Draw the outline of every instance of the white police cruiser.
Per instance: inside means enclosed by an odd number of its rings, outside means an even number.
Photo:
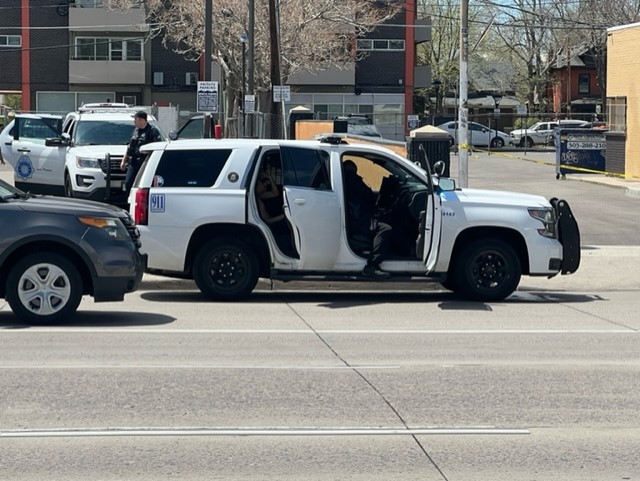
[[[363,270],[371,249],[371,234],[357,229],[358,213],[371,211],[349,191],[343,168],[345,161],[353,161],[365,183],[381,198],[392,188],[401,198],[394,223],[411,242],[396,243],[380,268],[391,274],[390,281],[438,282],[469,299],[502,300],[516,289],[522,275],[550,277],[574,272],[580,264],[580,245],[578,227],[566,202],[526,194],[456,188],[454,180],[434,175],[388,149],[370,144],[350,144],[333,137],[317,141],[251,139],[233,140],[187,140],[149,144],[141,149],[149,153],[129,197],[131,212],[139,229],[150,272],[195,279],[200,290],[211,299],[242,299],[253,290],[259,277],[284,280],[363,280]],[[261,207],[257,190],[258,180],[267,173],[279,195],[275,204],[287,222],[272,222]]]
[[[123,204],[126,200],[122,188],[126,173],[119,167],[134,128],[133,116],[140,108],[129,107],[125,104],[102,103],[85,105],[76,111],[67,114],[63,121],[60,116],[41,114],[18,114],[0,135],[2,155],[14,168],[14,184],[20,189],[33,193],[59,195]],[[157,127],[151,114],[148,121]]]

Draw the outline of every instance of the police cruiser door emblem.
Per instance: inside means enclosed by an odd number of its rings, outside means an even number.
[[[239,180],[239,176],[236,172],[232,172],[228,174],[228,180],[233,183],[237,182]]]
[[[15,169],[18,176],[22,179],[28,179],[32,177],[33,171],[33,166],[31,161],[29,157],[25,155],[21,155],[17,161]]]

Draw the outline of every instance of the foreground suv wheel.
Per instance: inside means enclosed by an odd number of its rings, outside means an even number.
[[[198,287],[207,298],[218,300],[236,300],[248,296],[254,288],[258,279],[258,261],[255,253],[244,241],[232,239],[220,239],[209,242],[202,247],[195,258],[193,268],[194,279]]]
[[[81,300],[83,290],[81,277],[75,265],[67,259],[57,254],[44,252],[30,255],[20,260],[11,270],[8,275],[7,282],[6,298],[14,313],[24,321],[34,324],[52,324],[65,320],[75,312]]]
[[[473,300],[486,301],[498,301],[504,299],[514,292],[518,285],[521,277],[521,267],[519,259],[514,250],[509,244],[497,239],[481,239],[466,246],[462,251],[459,256],[454,269],[456,291]]]

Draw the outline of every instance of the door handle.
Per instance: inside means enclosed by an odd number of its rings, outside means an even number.
[[[294,198],[294,203],[298,205],[302,205],[306,204],[306,199],[302,198],[296,198],[295,200]]]
[[[30,149],[24,148],[20,148],[16,150],[19,152],[27,153],[30,152]]]

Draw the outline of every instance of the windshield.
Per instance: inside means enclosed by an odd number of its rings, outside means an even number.
[[[1,179],[0,180],[0,198],[5,198],[6,196],[10,196],[14,194],[23,194],[23,192]]]
[[[77,126],[75,134],[75,145],[79,146],[94,145],[127,145],[133,133],[134,127],[132,120],[110,120],[108,121],[80,121]],[[163,139],[164,135],[153,122],[151,122],[159,131]]]

